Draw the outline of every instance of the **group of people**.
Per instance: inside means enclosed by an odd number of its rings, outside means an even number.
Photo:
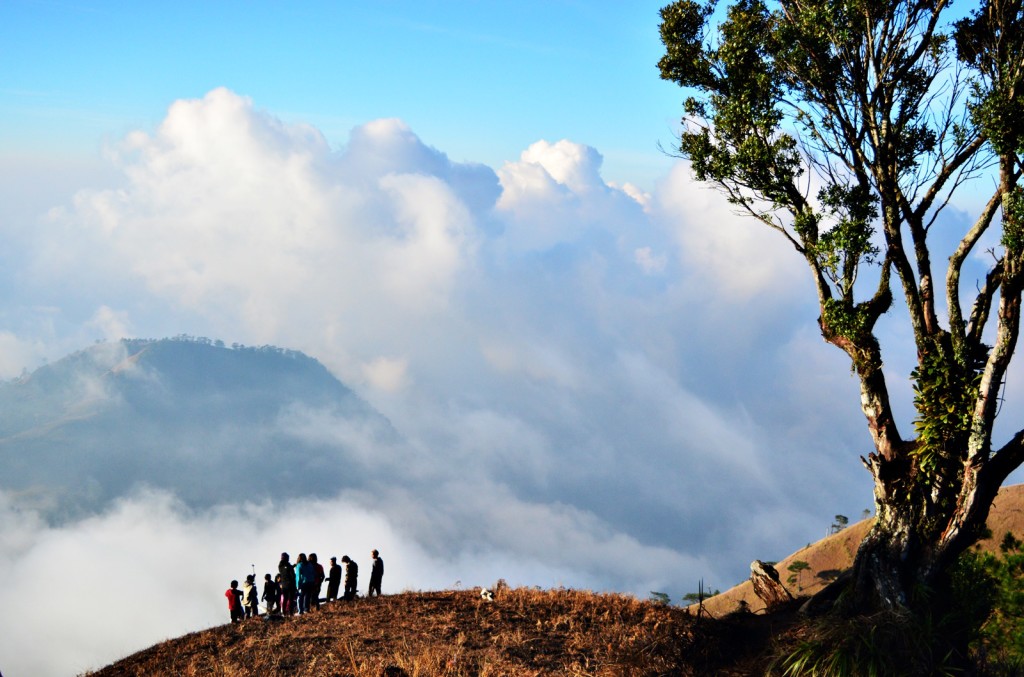
[[[259,616],[259,602],[265,602],[266,613],[285,616],[307,613],[320,607],[321,601],[327,603],[340,599],[353,600],[357,597],[358,564],[345,554],[339,564],[336,557],[330,557],[330,567],[326,570],[319,562],[315,553],[308,554],[300,553],[293,565],[288,552],[283,552],[278,567],[278,574],[272,578],[270,572],[265,575],[261,597],[256,586],[254,574],[247,575],[241,590],[237,580],[232,580],[229,588],[225,593],[232,622]],[[371,551],[372,563],[367,597],[380,596],[384,562],[375,548]],[[321,600],[322,585],[327,582],[326,598]]]

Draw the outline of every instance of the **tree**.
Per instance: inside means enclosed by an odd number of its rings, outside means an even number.
[[[830,533],[833,534],[840,532],[848,526],[849,520],[845,515],[837,514],[835,516],[835,520],[830,526]]]
[[[705,600],[715,596],[721,594],[720,590],[707,591],[702,589],[697,592],[690,592],[683,595],[681,599],[688,604],[697,604]]]
[[[810,566],[808,562],[800,560],[797,560],[788,565],[787,570],[791,572],[786,581],[791,585],[795,585],[798,590],[802,590],[801,577],[802,573],[809,570]]]
[[[661,76],[686,88],[680,150],[697,179],[719,188],[736,208],[787,239],[816,286],[822,338],[847,354],[860,386],[860,401],[875,450],[860,459],[873,477],[876,520],[857,552],[851,577],[832,584],[848,586],[842,598],[844,613],[864,614],[879,610],[921,613],[943,595],[914,595],[919,590],[948,591],[950,566],[981,534],[993,498],[1008,474],[1024,461],[1024,429],[997,444],[992,437],[1002,385],[1018,338],[1024,277],[1024,197],[1020,185],[1024,131],[1024,20],[1021,0],[988,0],[967,16],[951,17],[947,0],[777,0],[734,0],[722,15],[711,4],[682,0],[662,8],[660,29],[666,52],[659,63]],[[877,328],[880,318],[891,312],[906,320],[918,361],[912,373],[915,417],[911,436],[899,428],[890,400]],[[985,203],[947,251],[941,247],[953,220],[944,218],[952,197],[967,186],[988,191]],[[980,259],[987,243],[998,242],[989,252],[991,264],[982,278],[961,280],[966,262]],[[944,278],[936,278],[935,261],[947,261]]]
[[[662,605],[669,605],[671,601],[670,596],[666,593],[658,591],[650,591],[649,600],[657,604]]]

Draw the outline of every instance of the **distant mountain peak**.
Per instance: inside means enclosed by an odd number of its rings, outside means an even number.
[[[25,378],[0,384],[0,490],[50,496],[48,502],[67,514],[100,505],[142,485],[168,489],[190,504],[199,505],[252,497],[254,490],[278,497],[331,495],[354,478],[342,472],[352,458],[365,458],[367,454],[332,431],[356,424],[370,432],[368,440],[395,440],[396,434],[387,420],[336,378],[320,362],[300,352],[270,346],[250,347],[202,338],[180,336],[169,339],[131,339],[97,344],[41,367]],[[259,463],[259,471],[239,482],[241,469]],[[326,425],[326,432],[309,431],[312,420]]]

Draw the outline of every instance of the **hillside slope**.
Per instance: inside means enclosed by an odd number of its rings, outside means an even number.
[[[809,569],[800,574],[797,586],[787,585],[794,595],[811,595],[821,589],[839,573],[851,566],[858,547],[871,525],[872,519],[866,519],[791,554],[775,565],[783,581],[790,577],[788,566],[798,561],[808,562]],[[1024,534],[1024,484],[1001,487],[986,523],[992,537],[980,541],[978,545],[982,550],[996,552],[1002,538],[1008,531],[1020,537]],[[764,605],[755,595],[749,579],[704,602],[704,608],[714,615],[719,616],[736,610],[742,600],[753,610],[757,611]]]
[[[568,590],[544,591],[522,588],[498,590],[494,602],[483,601],[475,591],[410,593],[332,604],[305,616],[274,620],[256,619],[226,625],[164,642],[88,675],[95,677],[170,675],[261,675],[377,677],[512,675],[519,677],[538,675],[667,675],[692,676],[759,675],[759,655],[769,648],[773,632],[781,628],[766,626],[766,617],[750,615],[722,623],[699,622],[682,609],[636,600],[630,597]]]

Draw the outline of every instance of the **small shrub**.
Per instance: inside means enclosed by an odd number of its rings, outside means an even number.
[[[948,656],[933,654],[934,634],[933,630],[910,615],[891,612],[883,612],[868,616],[860,616],[844,619],[827,616],[805,628],[803,637],[770,663],[767,674],[776,677],[886,677],[896,675],[954,675],[958,670],[948,662]]]

